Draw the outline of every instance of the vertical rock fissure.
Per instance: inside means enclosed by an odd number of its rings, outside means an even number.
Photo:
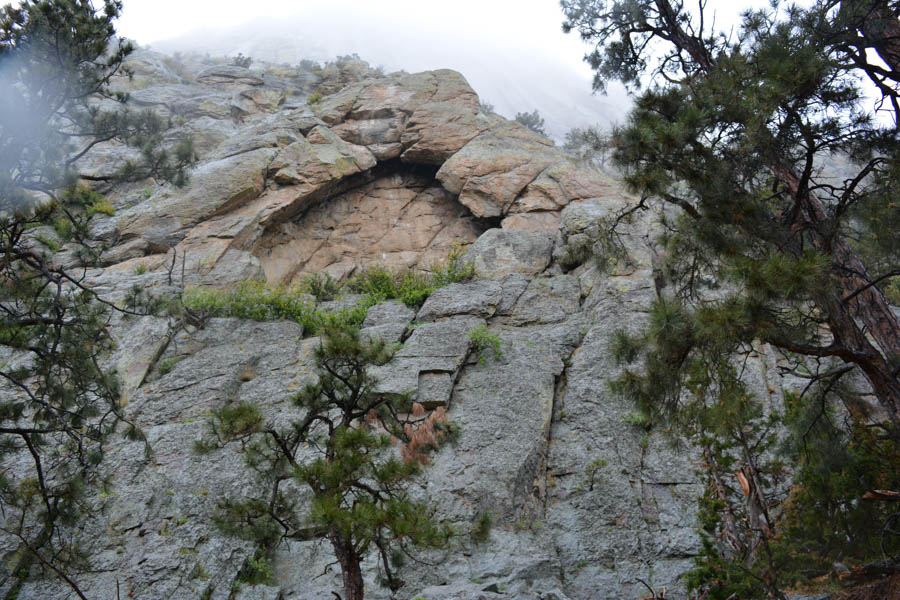
[[[564,399],[567,389],[567,371],[571,356],[566,359],[562,372],[554,379],[554,392],[551,409],[551,420],[546,432],[545,446],[543,464],[544,493],[542,518],[546,517],[547,510],[552,489],[556,486],[555,476],[550,467],[549,459],[552,445],[554,441],[553,436],[554,425],[562,416],[564,404]]]

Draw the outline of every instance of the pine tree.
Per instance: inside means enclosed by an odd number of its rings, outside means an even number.
[[[803,446],[837,411],[851,418],[830,443],[851,444],[863,429],[877,432],[887,445],[853,443],[875,457],[900,437],[900,328],[886,295],[900,271],[896,193],[900,179],[900,100],[899,4],[888,0],[820,1],[807,8],[778,5],[745,13],[735,33],[718,32],[704,2],[698,10],[670,0],[562,0],[566,31],[575,29],[596,47],[586,58],[595,71],[595,88],[617,78],[639,94],[627,123],[612,133],[613,159],[641,200],[634,210],[662,206],[665,288],[642,335],[619,334],[613,347],[622,364],[634,364],[612,386],[652,418],[686,436],[701,449],[706,493],[700,504],[705,548],[689,583],[713,597],[783,597],[785,557],[780,553],[803,527],[783,521],[784,479],[791,466],[808,493],[820,496],[837,490],[809,484],[819,462]],[[771,346],[781,354],[784,371],[809,383],[792,401],[789,415],[804,414],[810,427],[796,431],[787,466],[777,457],[774,433],[783,417],[778,406],[752,394],[740,376],[742,361],[762,347]],[[853,373],[864,376],[876,406],[852,391]],[[892,460],[880,462],[883,476],[873,473],[870,481],[891,481]],[[863,79],[876,87],[880,97],[874,109],[864,93]]]
[[[544,129],[544,120],[536,109],[532,113],[520,112],[515,115],[514,120],[519,123],[538,134],[544,136],[548,135]]]
[[[194,154],[188,139],[172,151],[159,142],[166,124],[152,113],[133,114],[124,109],[125,95],[109,90],[113,76],[128,74],[123,62],[134,47],[116,38],[112,22],[121,12],[121,2],[107,0],[99,11],[88,0],[41,0],[0,7],[0,191],[0,381],[0,459],[5,464],[0,484],[3,517],[0,529],[19,544],[18,554],[10,564],[15,578],[26,577],[32,565],[64,579],[82,599],[73,571],[86,563],[68,529],[84,518],[86,489],[99,482],[104,439],[123,421],[127,437],[140,440],[143,434],[123,415],[118,381],[102,364],[113,346],[108,330],[111,312],[117,309],[84,283],[84,271],[62,267],[53,255],[57,242],[34,232],[48,226],[83,250],[82,260],[89,262],[98,250],[89,237],[89,221],[95,214],[112,212],[112,206],[96,191],[77,183],[76,162],[99,143],[116,140],[140,147],[144,162],[122,165],[121,177],[141,178],[152,175],[183,183]],[[105,101],[120,105],[119,110],[101,109]]]
[[[249,466],[257,472],[266,490],[265,496],[240,500],[228,499],[221,503],[215,521],[225,532],[251,539],[261,546],[256,561],[263,560],[282,538],[314,536],[327,538],[341,569],[346,600],[361,600],[365,594],[360,561],[372,550],[378,555],[384,582],[394,593],[403,585],[394,572],[411,545],[438,547],[448,541],[449,529],[432,521],[430,508],[409,498],[407,487],[428,461],[428,455],[452,430],[442,407],[429,413],[419,404],[373,392],[376,381],[368,372],[368,366],[382,364],[391,358],[384,340],[369,340],[361,336],[358,328],[333,322],[324,327],[322,343],[316,352],[318,380],[293,396],[292,403],[304,416],[284,429],[264,423],[256,406],[240,402],[215,411],[210,426],[215,439],[212,445],[240,440]],[[291,484],[302,484],[313,494],[308,514],[284,490]],[[316,456],[304,458],[311,448]],[[198,449],[209,450],[209,441]]]
[[[834,2],[816,4],[813,8],[747,12],[737,40],[703,29],[709,22],[666,0],[631,0],[611,3],[582,0],[562,2],[568,21],[564,25],[599,45],[587,58],[597,72],[596,87],[613,77],[635,87],[647,73],[659,76],[638,99],[627,125],[616,131],[614,160],[625,170],[627,184],[642,195],[642,207],[656,199],[679,208],[681,215],[669,240],[672,272],[679,297],[689,301],[705,286],[727,281],[742,292],[730,295],[733,309],[744,313],[745,331],[732,331],[740,339],[756,337],[797,355],[841,359],[863,372],[893,425],[900,425],[900,381],[897,376],[900,329],[880,286],[897,273],[898,246],[892,233],[900,212],[891,209],[898,176],[897,107],[890,112],[895,124],[883,125],[869,112],[855,71],[863,71],[879,83],[883,101],[894,106],[900,96],[900,70],[886,71],[847,50],[846,33],[874,20],[896,26],[898,8],[890,2],[844,3],[855,8],[833,13]],[[822,170],[835,152],[859,167],[848,179],[829,177]],[[876,257],[873,266],[887,271],[871,273],[860,258],[859,239]]]

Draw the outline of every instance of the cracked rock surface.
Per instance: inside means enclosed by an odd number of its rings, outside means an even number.
[[[175,291],[179,284],[227,287],[248,279],[288,285],[308,273],[327,272],[340,280],[372,264],[430,270],[455,246],[463,246],[479,278],[439,289],[416,311],[394,301],[370,308],[363,331],[401,345],[391,362],[374,370],[383,394],[411,394],[429,409],[444,406],[460,429],[459,440],[437,452],[412,491],[462,534],[447,551],[422,553],[422,563],[408,562],[399,575],[407,583],[395,597],[435,600],[521,598],[562,600],[642,597],[644,580],[674,599],[685,598],[680,578],[697,553],[695,458],[688,449],[675,450],[661,434],[625,423],[632,408],[609,392],[608,381],[618,373],[607,348],[616,329],[638,330],[660,288],[653,266],[654,221],[640,213],[622,232],[630,260],[598,268],[597,260],[577,253],[599,220],[635,203],[613,180],[573,165],[552,143],[517,124],[479,110],[478,99],[461,74],[449,70],[383,75],[358,67],[336,83],[302,73],[186,62],[179,71],[153,52],[140,51],[134,60],[133,102],[183,117],[180,127],[198,137],[201,158],[186,189],[147,184],[116,187],[110,194],[117,213],[93,225],[109,247],[87,277],[104,294],[119,300],[134,283],[160,293]],[[124,381],[126,409],[148,436],[154,454],[148,460],[141,446],[114,436],[106,456],[111,486],[92,500],[89,518],[77,530],[91,558],[91,570],[77,575],[88,598],[122,598],[182,600],[330,598],[341,582],[327,543],[317,539],[283,541],[273,559],[273,578],[267,585],[235,587],[239,570],[255,550],[250,543],[222,535],[210,520],[218,499],[250,494],[255,481],[234,444],[199,455],[193,445],[205,434],[210,411],[236,401],[253,402],[272,423],[298,418],[289,395],[315,379],[313,353],[319,342],[295,323],[212,319],[202,330],[168,332],[162,318],[116,318],[113,333],[120,345],[110,361]],[[19,590],[19,600],[63,600],[72,590],[34,570]],[[772,358],[764,350],[747,368],[758,394],[782,387],[773,379]],[[83,160],[95,174],[109,170],[128,150],[103,145]],[[500,355],[474,352],[469,333],[482,325],[500,340]],[[495,522],[487,541],[477,544],[464,535],[483,512]],[[373,558],[364,563],[367,598],[392,597],[377,581]],[[8,560],[17,547],[12,540],[0,537],[0,549]],[[306,104],[316,85],[332,94]],[[327,306],[352,306],[356,298],[346,297]],[[0,592],[9,591],[14,579],[6,572]]]

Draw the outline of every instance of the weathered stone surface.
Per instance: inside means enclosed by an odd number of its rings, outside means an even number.
[[[549,232],[555,232],[559,225],[559,214],[555,211],[542,211],[538,212],[516,213],[505,217],[501,222],[501,228],[506,229],[523,231],[538,232],[542,231]]]
[[[621,204],[622,193],[621,186],[613,181],[607,176],[597,171],[580,169],[570,161],[560,161],[546,169],[525,188],[510,212],[515,213],[538,211],[556,211],[566,206],[571,202],[594,198],[615,198]]]
[[[393,267],[429,267],[445,258],[455,243],[474,241],[481,230],[448,193],[437,187],[430,187],[428,178],[412,175],[397,175],[378,179],[357,189],[331,198],[328,203],[317,204],[302,214],[302,218],[271,226],[254,246],[253,252],[258,257],[270,282],[289,282],[304,274],[325,271],[338,278],[345,277],[366,264],[375,263]]]
[[[478,326],[485,323],[483,319],[468,316],[440,322],[424,324],[416,327],[401,349],[395,354],[393,360],[386,365],[372,369],[372,373],[378,379],[377,392],[392,394],[409,394],[416,398],[419,391],[420,380],[419,375],[423,371],[431,373],[440,372],[455,375],[469,355],[470,349],[469,333]]]
[[[363,323],[363,327],[371,327],[392,324],[400,324],[405,325],[412,321],[416,313],[402,302],[396,301],[391,301],[377,304],[369,310]]]
[[[172,104],[171,109],[173,113],[188,119],[207,117],[219,120],[231,119],[237,116],[235,112],[231,94],[227,92],[207,93],[181,99]]]
[[[551,238],[545,233],[495,229],[490,229],[484,233],[466,253],[465,260],[472,261],[477,272],[485,276],[495,278],[514,273],[533,275],[543,272],[550,264],[553,245]]]
[[[618,372],[609,355],[610,338],[618,328],[638,331],[663,284],[655,279],[654,225],[640,213],[620,230],[629,257],[601,270],[591,254],[602,223],[635,201],[604,176],[578,169],[546,141],[518,125],[478,111],[478,99],[460,74],[450,71],[382,76],[351,59],[303,81],[286,72],[203,65],[197,60],[177,69],[152,53],[139,55],[141,78],[134,104],[168,110],[179,125],[169,137],[194,132],[204,157],[184,190],[147,182],[114,187],[115,217],[95,219],[94,232],[110,245],[99,268],[86,271],[86,281],[110,302],[121,302],[134,284],[170,295],[189,285],[222,286],[262,277],[272,284],[291,284],[307,273],[326,272],[342,279],[372,264],[430,271],[455,245],[470,246],[462,260],[472,261],[481,279],[436,290],[417,312],[396,301],[371,307],[362,331],[400,346],[391,362],[373,370],[380,394],[409,394],[430,409],[443,405],[460,430],[458,441],[439,450],[410,493],[434,507],[437,517],[464,534],[480,512],[490,512],[496,524],[485,542],[425,553],[427,564],[409,564],[399,575],[407,583],[398,597],[573,599],[639,597],[646,593],[638,578],[683,600],[682,576],[699,548],[695,532],[696,458],[690,451],[673,451],[660,435],[622,422],[632,407],[609,392],[608,380]],[[78,578],[88,597],[109,598],[119,581],[122,597],[225,600],[254,546],[216,531],[210,519],[220,498],[245,498],[259,487],[236,446],[195,454],[194,442],[205,438],[210,411],[240,400],[258,405],[267,423],[282,424],[301,415],[287,398],[316,377],[312,352],[320,344],[296,323],[212,319],[202,331],[171,331],[163,318],[115,318],[111,329],[119,348],[108,361],[122,377],[124,410],[145,430],[155,454],[148,460],[141,444],[112,439],[105,464],[115,485],[92,501],[92,511],[81,530],[92,568]],[[324,541],[291,539],[279,544],[273,557],[274,578],[265,586],[244,586],[233,597],[319,599],[340,588],[340,574]],[[748,381],[756,394],[781,393],[772,350],[761,347],[747,362]],[[65,586],[34,571],[19,593],[20,600],[60,600],[72,595]],[[130,151],[107,144],[84,158],[90,173],[111,173]],[[501,357],[475,351],[469,333],[482,324],[500,340]],[[392,594],[377,585],[375,556],[364,562],[367,598],[388,599]],[[325,311],[353,307],[362,297],[346,293],[336,301],[309,304]],[[339,92],[306,106],[307,95],[319,81],[322,93]],[[16,544],[0,535],[0,548],[8,559]],[[298,486],[290,492],[303,505],[310,494]],[[575,261],[565,254],[583,246],[591,250]]]
[[[184,190],[171,187],[161,188],[149,199],[137,206],[118,213],[116,217],[118,227],[125,239],[140,237],[159,247],[171,247],[186,234],[187,228],[217,214],[225,213],[255,198],[262,192],[269,163],[276,153],[274,149],[265,148],[221,160],[203,164],[192,170],[192,185]]]
[[[497,123],[491,130],[476,137],[443,164],[436,176],[448,191],[459,195],[459,201],[466,206],[478,217],[496,217],[505,215],[521,192],[548,167],[564,160],[562,154],[545,139],[516,124]]]
[[[468,314],[485,318],[493,316],[501,299],[502,293],[502,286],[495,281],[485,280],[481,280],[469,283],[456,283],[437,290],[431,294],[416,316],[417,321],[422,322],[434,321],[443,318],[458,315]]]
[[[328,183],[360,172],[375,166],[376,160],[364,147],[349,145],[324,127],[315,127],[306,139],[297,141],[284,148],[273,161],[269,168],[274,174],[274,180],[278,183],[286,185],[302,185],[301,194],[307,194]]]
[[[192,86],[180,84],[155,86],[130,92],[128,101],[142,108],[150,108],[162,117],[167,118],[176,114],[182,114],[174,109],[179,103],[184,102],[193,97],[207,94],[208,92],[205,88],[198,86]]]
[[[197,75],[197,82],[205,85],[209,85],[228,89],[236,87],[258,86],[264,83],[263,79],[252,72],[249,68],[231,65],[219,65],[204,70]]]
[[[283,89],[261,88],[252,88],[254,89],[244,90],[236,94],[232,100],[232,104],[247,113],[251,113],[276,110],[286,101],[286,93]]]
[[[136,318],[123,318],[121,324],[114,329],[119,352],[115,367],[123,384],[123,401],[126,405],[137,389],[142,384],[168,342],[168,323],[163,319],[149,316]]]
[[[581,287],[577,278],[569,275],[559,275],[552,277],[539,277],[532,280],[524,291],[518,298],[511,312],[511,318],[506,322],[518,325],[561,322],[580,310]]]
[[[451,398],[453,386],[453,378],[451,373],[440,371],[431,372],[427,371],[419,371],[416,399],[426,410],[432,410],[439,407],[448,405]]]
[[[437,454],[429,473],[426,493],[441,513],[457,523],[471,521],[478,512],[488,511],[493,515],[498,528],[505,525],[527,529],[541,517],[546,496],[545,461],[556,390],[556,377],[562,373],[565,359],[580,340],[580,327],[566,326],[494,330],[501,340],[502,356],[497,360],[489,350],[481,360],[466,366],[456,384],[450,404],[451,417],[463,425],[453,455]]]

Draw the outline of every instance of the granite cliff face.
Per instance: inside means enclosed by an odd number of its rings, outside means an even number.
[[[578,168],[548,141],[517,124],[479,110],[478,99],[461,74],[451,71],[381,75],[358,64],[324,83],[309,73],[271,66],[259,69],[167,62],[162,56],[143,51],[133,60],[132,103],[171,115],[178,128],[195,135],[201,158],[186,189],[144,184],[114,188],[115,216],[96,221],[95,232],[109,246],[87,278],[109,298],[121,298],[135,283],[157,293],[174,292],[180,285],[226,287],[249,279],[289,285],[306,273],[325,272],[343,279],[371,264],[430,270],[455,246],[464,246],[480,277],[437,290],[417,312],[393,301],[370,308],[364,327],[371,333],[403,344],[391,362],[376,370],[383,392],[409,392],[430,407],[444,405],[461,430],[459,442],[440,451],[414,492],[437,508],[437,516],[465,532],[479,513],[490,512],[495,524],[487,541],[478,545],[464,538],[447,551],[425,553],[401,572],[401,598],[637,598],[647,593],[641,579],[675,598],[699,545],[693,517],[698,490],[689,449],[675,449],[660,435],[622,421],[631,408],[609,392],[606,381],[617,373],[607,347],[616,328],[638,329],[655,294],[651,219],[635,219],[623,238],[631,257],[603,273],[580,252],[601,219],[634,202],[612,179]],[[124,381],[127,410],[148,435],[154,456],[147,461],[140,445],[115,438],[107,454],[110,483],[77,533],[92,557],[91,570],[77,577],[88,597],[192,599],[290,599],[331,597],[341,582],[328,545],[320,540],[286,539],[277,551],[270,585],[234,586],[239,570],[254,550],[251,544],[221,534],[209,520],[218,498],[245,496],[254,480],[233,446],[198,455],[192,445],[203,436],[209,411],[236,400],[256,403],[268,420],[291,416],[288,394],[314,378],[312,350],[319,344],[296,323],[213,318],[203,329],[171,333],[162,317],[119,318],[113,328],[120,347],[110,360]],[[484,324],[502,340],[502,358],[481,362],[472,354],[468,332]],[[31,577],[21,587],[19,599],[67,599],[71,591],[57,580]],[[776,393],[772,354],[763,347],[747,369],[760,393]],[[107,174],[127,150],[105,146],[85,158],[83,172]],[[375,562],[365,563],[369,598],[391,596],[375,583]],[[337,91],[308,104],[313,87],[325,83]],[[352,305],[351,295],[332,304]]]

